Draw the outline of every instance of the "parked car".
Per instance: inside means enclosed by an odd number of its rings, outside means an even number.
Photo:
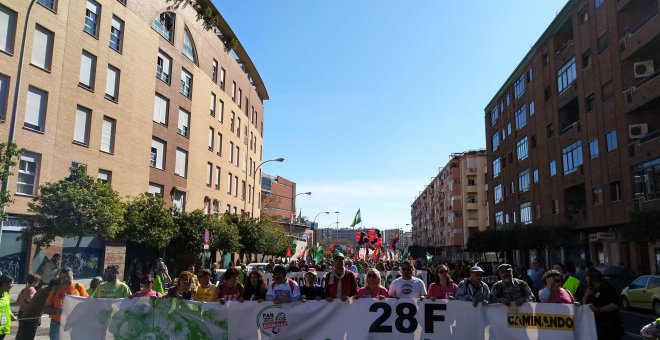
[[[627,309],[632,307],[650,310],[654,311],[658,315],[660,315],[660,276],[656,275],[644,275],[635,280],[621,292],[620,299],[622,308]]]
[[[268,263],[251,263],[246,266],[246,269],[248,273],[256,269],[257,269],[265,273],[266,272],[266,268],[268,265]]]
[[[612,266],[608,267],[596,267],[602,274],[605,279],[615,288],[616,292],[620,293],[624,288],[628,286],[637,278],[637,274],[631,270],[627,267],[623,266]]]

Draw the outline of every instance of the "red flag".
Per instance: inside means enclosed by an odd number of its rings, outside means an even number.
[[[353,253],[353,250],[352,245],[349,245],[348,250],[349,253]]]
[[[329,247],[327,248],[326,252],[332,254],[334,250],[335,244],[336,246],[336,241],[333,241]]]
[[[408,261],[413,261],[414,260],[412,256],[408,256]]]
[[[291,248],[287,248],[286,257],[291,257]]]
[[[305,256],[306,250],[307,252],[308,247],[305,247],[301,253],[298,257],[299,258],[304,258]]]
[[[378,259],[378,255],[380,251],[380,248],[377,248],[372,255],[372,258],[374,261]]]

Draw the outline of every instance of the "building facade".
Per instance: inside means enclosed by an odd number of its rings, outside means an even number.
[[[57,181],[67,176],[72,166],[84,166],[88,174],[110,184],[122,196],[134,196],[146,192],[164,197],[166,203],[187,211],[202,209],[206,211],[241,213],[260,191],[252,187],[255,165],[261,163],[264,113],[263,101],[269,99],[265,87],[254,65],[231,29],[209,1],[201,1],[218,17],[217,26],[205,29],[191,5],[173,9],[167,1],[97,0],[7,0],[0,3],[0,111],[4,124],[0,125],[0,138],[14,142],[24,150],[7,185],[15,200],[6,210],[12,216],[3,226],[0,258],[20,252],[25,259],[42,256],[27,243],[18,245],[7,233],[21,233],[16,218],[27,213],[27,203],[36,195],[40,184]],[[45,253],[64,252],[65,259],[69,240],[57,240]],[[108,252],[100,245],[96,256],[99,263],[122,261],[106,259]],[[31,264],[23,261],[17,277],[30,271]],[[104,240],[88,240],[91,245]]]
[[[531,251],[516,260],[524,264],[532,257],[537,256],[553,262],[571,260],[577,264],[589,260],[604,266],[625,264],[640,272],[656,272],[656,260],[660,255],[659,245],[627,240],[625,231],[633,212],[660,209],[659,193],[660,137],[660,82],[657,69],[660,62],[660,21],[658,14],[659,1],[653,0],[597,1],[585,0],[570,0],[560,12],[488,104],[485,109],[487,148],[489,155],[490,217],[497,229],[529,225],[572,226],[576,240],[582,244],[572,248]]]
[[[442,248],[442,257],[449,260],[465,259],[469,255],[464,252],[470,234],[489,227],[486,178],[487,164],[485,149],[452,154],[449,161],[419,195],[411,206],[413,243],[417,245],[438,247]]]

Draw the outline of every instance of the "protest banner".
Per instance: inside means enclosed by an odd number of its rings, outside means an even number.
[[[554,340],[575,339],[596,339],[596,332],[593,312],[587,306],[541,303],[526,303],[516,309],[499,304],[473,306],[470,302],[441,300],[393,299],[363,299],[343,301],[313,301],[282,304],[230,301],[222,305],[218,303],[203,303],[173,299],[90,299],[68,296],[64,300],[61,333],[61,339],[299,339],[429,339],[433,338],[480,339],[550,339]]]

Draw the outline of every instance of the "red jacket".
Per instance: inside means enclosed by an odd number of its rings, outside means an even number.
[[[357,284],[356,277],[354,273],[345,269],[345,274],[341,281],[342,281],[342,296],[352,297],[357,295]],[[329,284],[330,278],[333,274],[333,272],[330,272],[325,275],[325,285],[324,289],[326,297],[331,297],[335,298],[337,294],[337,290],[339,282],[340,281],[335,278],[332,285]]]

